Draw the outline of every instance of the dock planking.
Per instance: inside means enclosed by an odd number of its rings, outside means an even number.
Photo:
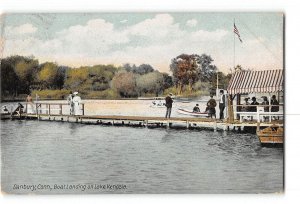
[[[73,115],[51,114],[22,114],[21,119],[30,119],[35,120],[50,121],[71,122],[85,124],[95,124],[110,125],[123,126],[121,125],[130,126],[157,127],[178,128],[206,128],[215,130],[227,130],[234,129],[234,127],[242,128],[245,127],[257,127],[258,125],[261,127],[267,127],[274,124],[281,126],[284,126],[282,121],[265,122],[257,123],[257,121],[240,122],[239,120],[235,120],[234,122],[230,123],[221,120],[208,118],[200,118],[178,117],[164,118],[166,117],[140,116],[133,116],[111,115]],[[16,117],[15,119],[20,119],[20,117]]]

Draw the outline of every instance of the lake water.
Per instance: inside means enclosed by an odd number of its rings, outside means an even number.
[[[2,158],[1,185],[3,192],[17,194],[69,194],[92,193],[274,193],[283,191],[283,156],[284,152],[282,148],[271,148],[261,147],[255,134],[243,134],[235,132],[215,132],[207,130],[181,130],[158,128],[154,129],[126,127],[119,127],[52,122],[44,121],[1,121],[1,154]],[[86,108],[89,114],[119,114],[123,113],[129,115],[156,115],[164,114],[164,109],[156,108],[150,109],[148,105],[151,101],[137,101],[86,101]],[[177,103],[191,108],[195,104]],[[177,116],[175,107],[172,115]]]

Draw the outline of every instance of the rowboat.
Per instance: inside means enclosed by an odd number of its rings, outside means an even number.
[[[261,144],[277,144],[282,145],[283,143],[283,136],[284,132],[283,127],[280,127],[276,125],[272,125],[272,126],[266,128],[259,131],[257,131],[257,135],[259,139]]]
[[[191,111],[181,108],[180,108],[176,111],[180,114],[189,115],[191,116],[200,117],[208,117],[208,112],[195,112]]]
[[[164,102],[164,98],[162,97],[155,97],[150,106],[152,108],[165,108],[166,107]]]

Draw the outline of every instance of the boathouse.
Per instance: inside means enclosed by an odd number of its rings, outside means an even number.
[[[233,120],[239,119],[243,116],[255,117],[258,123],[260,121],[260,117],[268,117],[271,123],[273,116],[279,116],[283,117],[283,102],[284,80],[284,71],[281,69],[276,69],[274,70],[252,71],[241,71],[235,72],[232,76],[227,89],[228,97],[228,122],[231,123],[235,121]],[[264,110],[263,105],[257,105],[257,112],[248,112],[246,113],[241,111],[242,104],[241,103],[241,96],[247,97],[252,95],[258,98],[265,95],[270,103],[271,96],[275,95],[280,104],[280,110],[274,113],[270,111],[266,112],[262,111]],[[271,104],[267,107],[271,110]]]

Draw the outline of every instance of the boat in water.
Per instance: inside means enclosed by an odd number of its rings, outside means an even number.
[[[13,118],[15,116],[21,116],[22,113],[24,113],[24,106],[20,103],[16,104],[18,105],[5,105],[1,107],[1,113],[0,111],[1,119],[2,120],[4,120]]]
[[[167,107],[165,105],[165,98],[163,97],[154,97],[152,102],[150,106],[152,108],[163,108]]]
[[[265,128],[261,130],[257,131],[257,135],[259,139],[261,144],[264,145],[276,144],[277,145],[283,145],[283,136],[284,132],[283,127],[278,126],[276,125],[272,125],[272,126]]]
[[[180,114],[192,116],[199,117],[208,117],[208,112],[195,112],[191,111],[181,108],[180,108],[176,111]]]

